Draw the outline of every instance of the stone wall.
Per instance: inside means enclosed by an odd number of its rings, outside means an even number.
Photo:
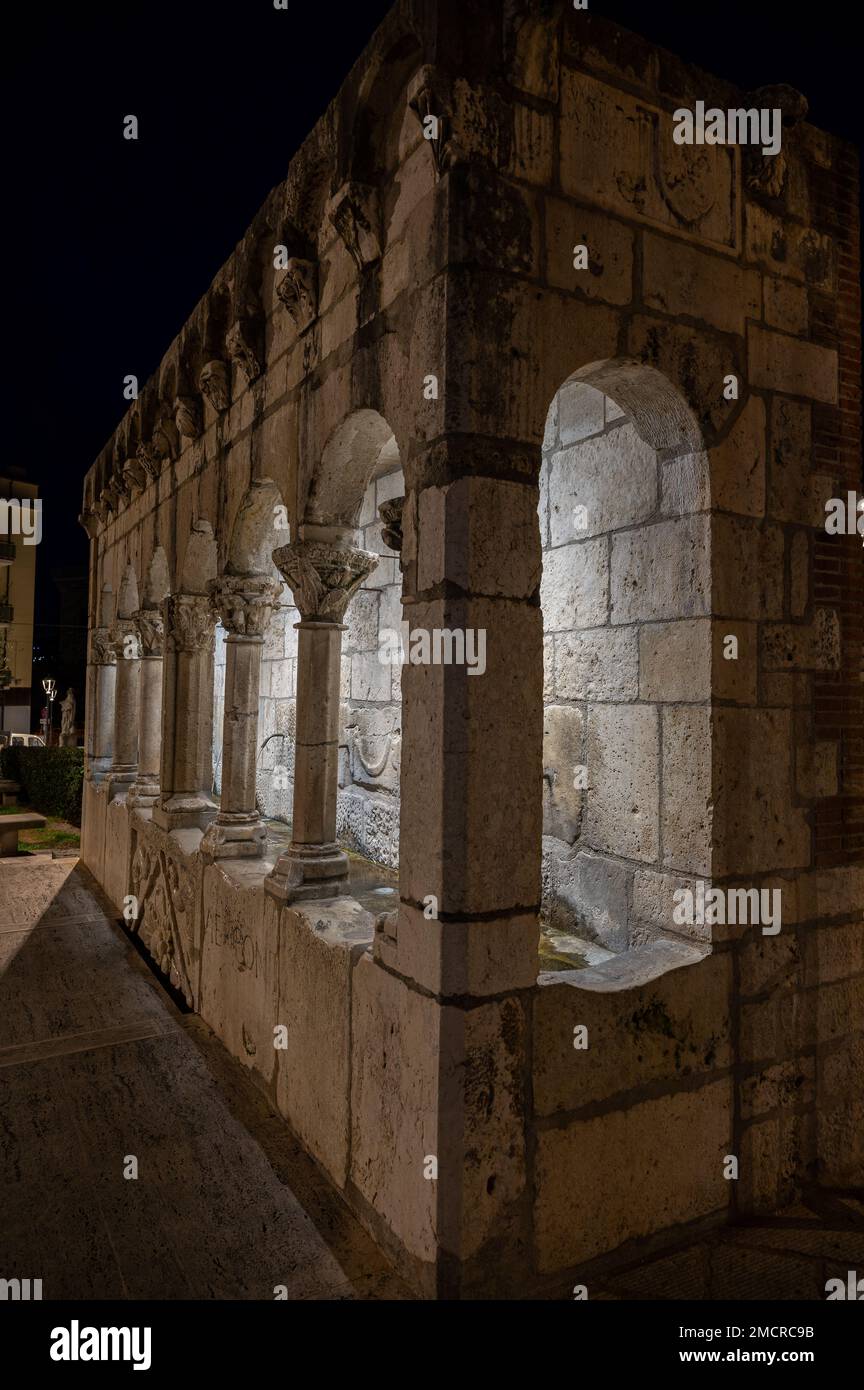
[[[664,935],[688,935],[687,930],[652,909],[672,881],[711,875],[711,824],[709,792],[711,775],[711,556],[708,517],[702,512],[683,512],[681,495],[669,486],[673,449],[666,449],[664,461],[610,396],[575,380],[556,393],[547,423],[540,483],[540,527],[545,551],[541,597],[544,621],[544,917],[555,929],[572,931],[618,952]],[[690,937],[710,940],[706,928],[693,926]]]
[[[805,122],[793,100],[779,164],[734,147],[675,145],[671,113],[684,102],[742,106],[744,93],[569,5],[398,3],[85,478],[83,520],[92,539],[91,640],[83,856],[120,910],[130,892],[141,909],[133,924],[156,962],[257,1079],[363,1220],[426,1297],[565,1290],[592,1261],[787,1200],[801,1182],[860,1183],[864,1169],[858,1075],[862,1043],[861,545],[855,535],[827,536],[823,505],[861,470],[857,427],[855,151]],[[119,617],[150,633],[150,661],[162,661],[162,787],[152,807],[129,797],[128,735],[140,695],[117,650]],[[549,857],[579,867],[555,889],[578,925],[615,949],[588,969],[538,973],[545,762]],[[382,667],[373,646],[402,601],[413,628],[482,630],[488,659],[482,679],[453,666]],[[715,923],[692,940],[671,915],[675,892],[697,884],[782,891],[782,930]],[[399,861],[400,909],[373,922],[349,896],[327,894],[345,867],[332,839],[342,836],[386,864]],[[235,639],[226,650],[221,805],[211,802],[214,608]],[[400,464],[405,475],[399,559],[379,541],[376,511]],[[262,834],[255,793],[270,814],[291,814],[305,837],[288,866]],[[577,541],[564,524],[579,470],[592,487],[596,530]],[[579,439],[572,382],[616,404]],[[289,532],[265,537],[249,528],[281,498]],[[570,797],[562,769],[585,763],[588,796]],[[164,558],[165,586],[145,592],[156,554]],[[277,1023],[290,1031],[288,1057],[272,1047]],[[289,782],[277,798],[272,775],[283,758]],[[428,141],[419,117],[445,115]],[[142,610],[126,608],[137,576]],[[274,549],[283,591],[271,592]]]

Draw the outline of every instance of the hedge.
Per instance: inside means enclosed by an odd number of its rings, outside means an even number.
[[[84,771],[84,750],[79,748],[59,747],[48,748],[12,746],[0,750],[0,771],[5,778],[9,778],[20,785],[19,799],[43,814],[59,817],[75,825],[80,825]]]

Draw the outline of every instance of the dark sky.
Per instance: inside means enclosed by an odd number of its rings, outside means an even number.
[[[109,4],[44,2],[20,7],[25,28],[7,41],[7,142],[12,148],[6,194],[17,243],[5,266],[17,329],[6,341],[13,350],[12,393],[6,416],[16,434],[5,446],[40,486],[45,500],[40,569],[86,561],[86,537],[77,525],[83,475],[123,414],[122,379],[128,372],[145,381],[272,186],[284,177],[291,155],[325,107],[388,7],[388,0],[291,0],[289,14],[274,9],[271,0],[115,0]],[[627,4],[592,0],[589,6],[746,88],[784,80],[807,94],[814,123],[859,140],[860,51],[849,29],[849,2],[797,8],[786,4]],[[137,114],[142,132],[137,142],[122,139],[122,116]]]

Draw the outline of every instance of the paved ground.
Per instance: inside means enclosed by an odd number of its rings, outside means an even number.
[[[71,860],[8,861],[0,864],[0,1277],[42,1278],[44,1299],[271,1299],[282,1284],[291,1299],[382,1299],[408,1296],[390,1268],[242,1072],[196,1017],[180,1014],[102,907],[100,892],[86,871]],[[128,1155],[138,1158],[138,1180],[123,1177]]]
[[[180,1014],[115,923],[93,879],[73,860],[0,862],[0,1278],[42,1278],[44,1298],[273,1299],[276,1286],[286,1286],[289,1299],[402,1299],[410,1296],[276,1115],[200,1019]],[[825,1279],[864,1270],[864,1194],[813,1192],[793,1209],[750,1226],[722,1230],[648,1259],[643,1253],[615,1272],[591,1276],[591,1299],[824,1299]],[[122,1177],[129,1156],[138,1159],[138,1180]]]

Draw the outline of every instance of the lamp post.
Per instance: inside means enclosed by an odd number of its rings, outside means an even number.
[[[52,725],[52,710],[53,704],[56,694],[56,681],[52,678],[47,678],[42,681],[43,688],[48,700],[48,707],[47,726],[45,732],[46,746],[50,746],[50,737]]]

